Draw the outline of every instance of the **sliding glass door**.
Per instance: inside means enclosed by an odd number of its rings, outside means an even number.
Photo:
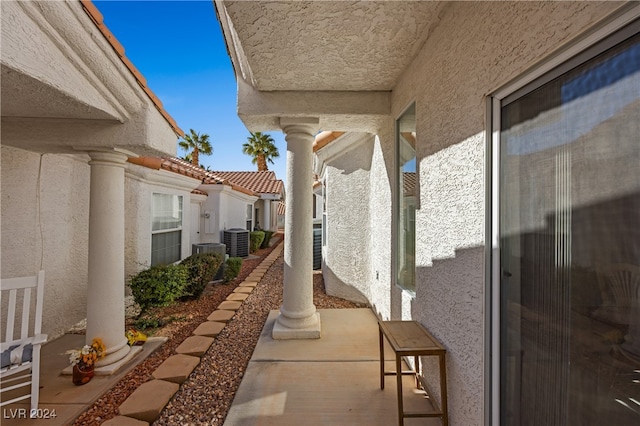
[[[498,217],[499,257],[499,295],[500,381],[499,402],[501,423],[505,425],[558,426],[640,425],[640,39],[637,22],[575,59],[499,102],[499,152],[497,168],[499,179]]]

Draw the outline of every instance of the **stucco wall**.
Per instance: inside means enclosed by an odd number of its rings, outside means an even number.
[[[43,155],[11,147],[1,146],[1,212],[2,216],[1,233],[1,256],[2,278],[16,277],[35,274],[40,269],[45,269],[45,296],[43,310],[42,330],[52,339],[62,334],[71,326],[86,317],[86,302],[88,255],[89,174],[88,157],[47,154]]]
[[[374,149],[374,136],[367,134],[347,134],[330,149],[340,148],[335,145],[344,145],[350,147],[331,159],[325,169],[324,176],[326,183],[327,209],[327,226],[326,233],[327,243],[323,250],[323,274],[327,293],[332,295],[359,302],[366,303],[370,297],[370,258],[364,254],[370,252],[371,235],[372,229],[369,225],[371,221],[371,215],[369,198],[371,178],[371,161]]]
[[[226,229],[237,228],[246,229],[247,209],[247,204],[252,204],[256,201],[257,197],[250,197],[236,191],[226,190],[222,195],[226,199],[224,211],[221,211],[220,221],[222,230]],[[255,225],[255,218],[253,218],[253,225]]]
[[[223,241],[223,231],[226,229],[237,228],[246,229],[247,204],[253,204],[257,200],[257,196],[250,196],[234,190],[229,185],[212,185],[208,184],[199,186],[199,189],[208,193],[208,197],[203,203],[202,209],[211,212],[209,227],[205,224],[205,228],[201,234],[201,241],[204,243],[219,243]]]
[[[370,248],[371,252],[370,267],[370,281],[369,296],[372,309],[385,319],[389,319],[391,315],[391,301],[397,298],[391,294],[398,292],[392,284],[392,197],[391,188],[394,152],[393,147],[393,121],[389,119],[389,124],[375,137],[371,165],[371,177],[369,198],[370,218]]]
[[[412,100],[416,102],[417,148],[420,176],[420,208],[416,214],[417,243],[416,250],[417,271],[416,298],[410,306],[410,317],[423,323],[446,346],[449,381],[449,411],[453,425],[483,425],[484,383],[483,375],[484,355],[484,235],[485,95],[523,72],[617,7],[610,3],[537,3],[521,2],[499,3],[454,3],[442,10],[440,21],[416,58],[404,73],[392,96],[392,113],[397,117]],[[434,364],[426,364],[426,376],[437,378]]]

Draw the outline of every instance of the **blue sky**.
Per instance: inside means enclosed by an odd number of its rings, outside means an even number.
[[[147,79],[147,84],[161,100],[166,110],[186,133],[192,127],[196,132],[209,134],[214,151],[212,156],[200,156],[200,162],[212,170],[229,171],[257,170],[250,158],[242,153],[242,145],[249,136],[249,132],[236,114],[236,82],[231,61],[228,55],[212,0],[184,1],[97,1],[93,2],[103,15],[105,24],[125,48],[125,54]],[[275,171],[279,179],[285,180],[286,143],[281,132],[270,132],[281,154],[268,169]],[[178,148],[177,155],[182,156],[185,152]]]

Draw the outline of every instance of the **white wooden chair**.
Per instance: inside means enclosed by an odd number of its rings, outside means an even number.
[[[2,310],[2,321],[5,328],[0,345],[0,351],[2,355],[2,364],[0,370],[0,377],[3,386],[1,393],[9,392],[30,385],[30,393],[0,403],[2,406],[31,398],[31,413],[35,413],[38,408],[40,368],[40,353],[41,345],[47,341],[47,334],[41,334],[44,288],[44,271],[40,271],[36,276],[2,279],[0,283]],[[32,306],[33,291],[35,291],[35,310]]]

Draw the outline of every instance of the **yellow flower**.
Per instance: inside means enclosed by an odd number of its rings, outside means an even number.
[[[82,348],[78,350],[72,350],[67,352],[70,356],[70,361],[72,364],[76,364],[81,368],[93,366],[96,360],[105,356],[106,348],[103,342],[100,338],[94,338],[91,345],[86,345]]]

